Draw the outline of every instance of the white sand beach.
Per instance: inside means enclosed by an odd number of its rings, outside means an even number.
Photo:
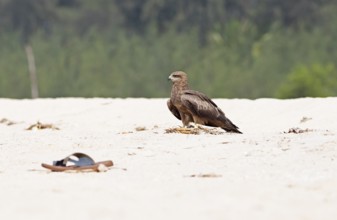
[[[145,219],[149,220],[168,219],[225,219],[292,220],[337,219],[337,98],[305,98],[289,100],[263,99],[254,100],[236,99],[213,99],[230,120],[239,127],[243,134],[222,133],[217,135],[202,133],[198,135],[171,133],[165,133],[166,129],[182,126],[180,122],[167,110],[166,99],[146,99],[60,98],[54,99],[20,100],[0,99],[0,183],[0,219],[16,220],[27,219],[41,220],[94,219]],[[87,172],[83,173],[65,172],[51,172],[41,167],[41,163],[50,163],[75,152],[87,153],[97,161],[110,160],[114,161],[114,166],[106,172]],[[25,130],[37,121],[53,125],[60,129]],[[299,128],[294,132],[287,132],[292,128]]]

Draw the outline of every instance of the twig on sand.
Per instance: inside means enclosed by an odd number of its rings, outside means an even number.
[[[38,121],[37,123],[30,126],[25,130],[40,130],[45,129],[60,130],[59,128],[52,124],[45,124],[41,123]]]

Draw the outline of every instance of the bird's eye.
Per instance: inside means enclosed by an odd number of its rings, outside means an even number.
[[[177,78],[181,77],[177,74],[174,74],[173,77]]]

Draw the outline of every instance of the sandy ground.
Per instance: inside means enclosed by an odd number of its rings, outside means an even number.
[[[337,98],[309,98],[289,100],[260,99],[256,100],[226,99],[218,99],[214,100],[240,129],[244,134],[225,134],[217,135],[207,134],[193,135],[165,133],[165,129],[180,126],[180,122],[173,117],[166,107],[166,99],[68,99],[13,100],[0,98],[0,120],[5,118],[16,123],[11,125],[3,119],[0,126],[0,219],[46,219],[50,220],[83,219],[235,219],[281,220],[298,219],[302,220],[321,219],[337,220]],[[112,159],[116,165],[107,172],[95,173],[53,173],[41,167],[41,162],[50,163],[54,160],[60,159],[74,152],[85,152],[98,161]],[[53,124],[61,130],[48,129],[31,131],[25,129],[38,121]],[[302,129],[303,133],[287,133],[292,128]]]

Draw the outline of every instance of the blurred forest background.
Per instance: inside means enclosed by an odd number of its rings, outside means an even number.
[[[308,96],[337,96],[337,0],[149,0],[0,0],[0,97],[18,98],[79,96],[84,97],[169,97],[171,84],[167,81],[168,74],[176,70],[185,70],[189,75],[191,87],[204,92],[212,97],[225,98],[252,98],[267,97],[288,98]]]

